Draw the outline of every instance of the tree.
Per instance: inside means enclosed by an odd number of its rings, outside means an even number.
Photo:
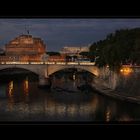
[[[119,70],[122,64],[131,63],[135,63],[140,64],[140,28],[135,28],[133,29],[124,29],[118,30],[114,33],[107,35],[106,39],[93,43],[90,47],[90,53],[93,53],[97,59],[96,61],[96,65],[100,67],[102,67],[108,65],[109,65],[110,69],[115,70]]]
[[[84,57],[88,57],[89,56],[89,52],[80,52],[79,54],[83,56]]]
[[[50,56],[55,56],[53,55],[57,56],[55,55],[60,56],[60,53],[58,52],[46,52],[46,54],[48,54]]]

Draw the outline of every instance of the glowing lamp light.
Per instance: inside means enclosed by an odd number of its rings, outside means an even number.
[[[132,68],[128,67],[123,67],[125,68],[121,68],[120,71],[123,75],[128,75],[133,72]]]

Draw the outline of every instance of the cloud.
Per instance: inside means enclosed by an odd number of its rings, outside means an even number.
[[[9,41],[15,37],[21,34],[26,33],[25,28],[25,26],[29,29],[31,34],[34,36],[41,37],[45,42],[50,50],[60,50],[63,46],[67,45],[71,45],[75,46],[75,44],[77,45],[81,45],[90,44],[95,41],[95,42],[106,37],[106,35],[110,33],[115,31],[116,29],[140,27],[140,19],[110,19],[87,19],[72,19],[68,18],[64,19],[35,19],[28,19],[20,18],[18,19],[0,19],[0,46],[2,46]]]

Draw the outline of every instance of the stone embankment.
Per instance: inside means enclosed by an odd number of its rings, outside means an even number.
[[[94,89],[96,91],[100,94],[104,95],[117,99],[130,102],[140,104],[140,95],[139,97],[137,96],[130,96],[130,95],[126,93],[121,91],[117,91],[110,88],[106,86],[106,84],[101,79],[98,79],[94,80],[94,83],[92,83],[92,86]]]

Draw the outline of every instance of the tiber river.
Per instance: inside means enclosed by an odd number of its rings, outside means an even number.
[[[51,76],[52,82],[52,90],[42,89],[38,89],[38,77],[32,73],[25,73],[23,74],[19,73],[12,75],[10,71],[5,74],[1,71],[0,80],[0,122],[5,121],[43,121],[48,122],[53,121],[53,122],[57,121],[64,122],[62,121],[79,122],[94,122],[125,121],[140,121],[140,105],[126,102],[115,99],[101,95],[98,93],[92,91],[90,92],[81,91],[77,89],[77,86],[84,83],[86,79],[90,83],[94,77],[90,74],[85,72],[77,72],[74,81],[72,72],[60,72],[55,74]]]

